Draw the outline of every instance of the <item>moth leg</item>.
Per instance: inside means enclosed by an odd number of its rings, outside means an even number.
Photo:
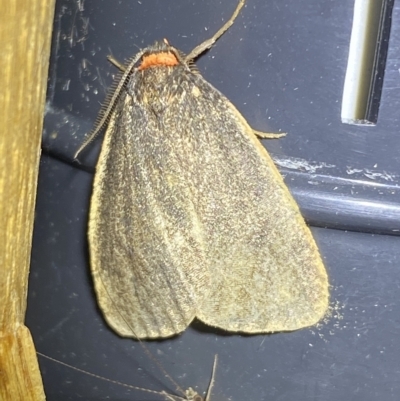
[[[276,139],[287,136],[286,135],[286,133],[269,133],[258,131],[253,129],[253,133],[258,137],[262,139]]]
[[[108,56],[107,57],[108,61],[112,63],[115,67],[119,69],[120,71],[125,72],[126,68],[126,66],[121,63],[112,56],[110,55]]]

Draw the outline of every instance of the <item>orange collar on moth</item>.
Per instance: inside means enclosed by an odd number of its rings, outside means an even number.
[[[164,66],[175,66],[179,64],[179,62],[175,55],[171,52],[163,52],[159,53],[155,53],[144,56],[140,65],[137,70],[144,70],[151,67]]]

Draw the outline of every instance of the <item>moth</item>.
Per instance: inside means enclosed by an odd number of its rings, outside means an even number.
[[[186,55],[164,40],[142,50],[124,64],[117,65],[121,71],[88,138],[79,149],[76,157],[104,127],[105,135],[96,169],[91,201],[88,233],[91,268],[98,302],[107,322],[119,335],[144,339],[169,337],[180,333],[196,318],[208,325],[231,332],[260,333],[295,330],[315,324],[324,316],[328,307],[329,298],[327,273],[312,235],[281,176],[259,138],[276,138],[282,135],[255,131],[228,99],[203,78],[192,61],[212,45],[233,23],[245,1],[240,0],[234,14],[213,37],[202,43]]]

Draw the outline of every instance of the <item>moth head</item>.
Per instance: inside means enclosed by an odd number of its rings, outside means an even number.
[[[183,52],[170,45],[167,39],[163,39],[162,41],[156,41],[153,45],[148,47],[143,53],[141,57],[139,65],[137,69],[140,71],[142,71],[148,68],[163,67],[185,66],[194,72],[194,65],[190,60],[189,62],[185,60],[186,56]]]

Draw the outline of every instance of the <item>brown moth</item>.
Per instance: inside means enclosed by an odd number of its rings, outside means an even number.
[[[275,138],[283,135],[263,133],[253,130],[232,103],[203,78],[193,64],[193,60],[212,45],[232,24],[245,2],[241,0],[232,17],[212,38],[199,45],[186,56],[164,40],[142,50],[124,65],[119,65],[121,72],[91,133],[76,155],[106,126],[106,131],[95,174],[89,221],[89,241],[91,266],[98,302],[107,322],[120,335],[141,338],[162,338],[179,334],[196,318],[209,325],[232,332],[261,333],[294,330],[315,324],[325,315],[329,302],[328,281],[326,271],[311,233],[275,165],[258,138]]]

